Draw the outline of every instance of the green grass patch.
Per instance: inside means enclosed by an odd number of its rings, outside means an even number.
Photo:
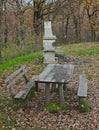
[[[92,56],[99,56],[99,44],[97,43],[80,43],[78,44],[71,44],[62,46],[63,52],[65,54],[71,55],[84,56],[89,56],[87,57]]]
[[[48,104],[48,105],[44,107],[45,110],[49,110],[47,111],[53,112],[61,110],[66,110],[70,109],[70,106],[66,105],[60,105],[59,103],[55,102],[51,103]]]
[[[24,63],[32,60],[35,61],[40,60],[38,61],[42,60],[43,53],[42,52],[42,51],[34,53],[27,55],[18,57],[11,60],[2,64],[0,64],[0,73],[2,73],[5,69],[14,68],[17,66],[18,66]]]
[[[80,56],[99,56],[99,47],[94,47],[84,50],[80,50],[76,51],[76,54]]]
[[[79,107],[79,111],[82,112],[89,112],[91,108],[90,104],[88,100],[82,100],[82,101]]]
[[[11,60],[13,58],[19,57],[20,56],[27,55],[31,53],[36,52],[41,50],[41,44],[37,44],[32,42],[34,41],[32,38],[30,42],[30,40],[26,40],[18,46],[15,44],[8,43],[7,45],[9,45],[5,48],[3,48],[2,53],[3,62]]]

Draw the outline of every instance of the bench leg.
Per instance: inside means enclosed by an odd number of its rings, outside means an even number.
[[[83,97],[79,97],[79,105],[82,105],[82,101],[83,102],[85,98]]]
[[[45,83],[45,105],[48,105],[50,101],[50,83]]]
[[[12,87],[10,87],[9,90],[11,96],[13,99],[16,94],[15,89]]]
[[[62,105],[64,105],[65,101],[64,99],[64,95],[63,84],[58,84],[59,89],[59,93],[60,103]]]
[[[30,107],[30,102],[28,98],[26,98],[26,106],[29,107]]]

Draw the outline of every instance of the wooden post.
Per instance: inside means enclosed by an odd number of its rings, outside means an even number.
[[[15,90],[11,84],[11,87],[9,89],[10,94],[13,99],[16,94]]]
[[[85,98],[86,97],[79,97],[79,106],[81,106]]]
[[[60,103],[62,105],[64,105],[65,102],[64,97],[63,84],[58,84],[59,89],[59,93]]]
[[[36,82],[36,79],[39,77],[36,75],[35,74],[32,78],[32,79],[35,83],[35,85],[34,85],[37,92],[38,92],[38,82]]]
[[[26,107],[29,107],[30,105],[30,103],[28,97],[24,100],[26,100]]]
[[[50,83],[45,83],[45,105],[48,105],[50,101]]]
[[[25,80],[25,82],[26,84],[29,80],[26,75],[25,73],[23,76]]]

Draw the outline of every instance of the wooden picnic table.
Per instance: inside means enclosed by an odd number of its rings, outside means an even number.
[[[50,86],[51,82],[53,84],[58,84],[59,89],[59,93],[60,103],[62,105],[64,105],[65,100],[64,99],[63,84],[67,84],[71,78],[73,73],[74,67],[74,65],[70,64],[48,64],[48,65],[44,70],[38,77],[35,81],[37,83],[35,84],[41,83],[45,83],[45,98],[46,102],[45,100],[45,105],[48,105],[50,101]]]

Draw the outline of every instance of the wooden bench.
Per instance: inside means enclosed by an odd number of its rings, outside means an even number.
[[[32,79],[29,80],[26,74],[28,70],[29,69],[25,66],[27,65],[24,65],[22,66],[17,70],[9,76],[6,77],[5,82],[7,85],[7,89],[8,87],[11,96],[13,100],[19,100],[17,101],[21,100],[19,101],[25,101],[27,106],[29,106],[29,101],[28,96],[33,87],[35,87],[35,80],[37,77],[38,76],[33,76]],[[21,78],[23,77],[25,80],[25,85],[17,94],[14,88],[15,83]]]
[[[80,75],[79,77],[80,81],[78,89],[77,95],[79,98],[79,99],[80,104],[82,100],[87,97],[87,91],[88,87],[87,82],[86,75]]]

